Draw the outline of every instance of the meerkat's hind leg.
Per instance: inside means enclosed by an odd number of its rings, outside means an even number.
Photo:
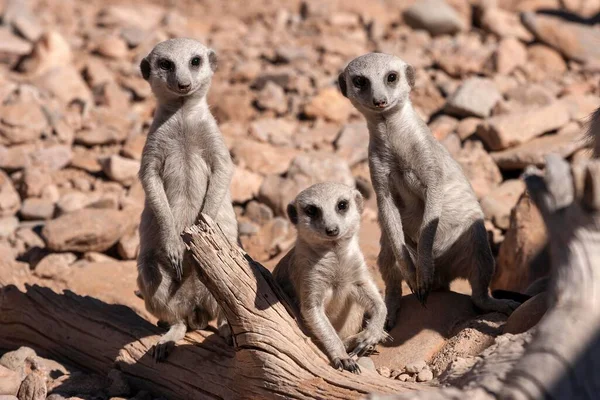
[[[472,228],[473,232],[470,245],[473,250],[471,257],[472,265],[469,276],[469,281],[472,288],[472,299],[475,305],[483,311],[492,312],[500,312],[509,315],[521,304],[519,302],[509,299],[498,299],[491,297],[488,291],[489,287],[494,271],[495,262],[487,239],[487,235],[483,223],[476,222]]]
[[[385,324],[385,330],[390,331],[396,324],[397,313],[399,309],[402,296],[402,285],[403,277],[389,241],[384,231],[382,231],[380,242],[380,251],[377,260],[377,264],[385,284],[385,303],[387,310],[387,314]]]
[[[187,323],[188,327],[192,330],[202,330],[206,329],[211,318],[210,317],[209,313],[205,310],[201,308],[196,308],[187,318]]]
[[[171,326],[168,332],[163,335],[159,340],[157,344],[153,348],[153,356],[156,362],[161,362],[165,360],[173,349],[177,341],[183,339],[186,333],[187,329],[186,324],[181,321],[171,325]]]

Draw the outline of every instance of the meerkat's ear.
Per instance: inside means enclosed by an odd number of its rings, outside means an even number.
[[[364,199],[361,193],[357,190],[355,190],[355,202],[360,215],[362,213],[364,209]]]
[[[216,54],[214,50],[210,49],[208,55],[209,64],[212,71],[214,72],[217,70],[218,64],[218,59]]]
[[[345,75],[343,72],[339,74],[338,79],[338,84],[341,92],[346,98],[347,96],[347,89],[345,77]]]
[[[405,68],[405,72],[406,78],[408,82],[411,89],[414,88],[415,84],[415,72],[414,68],[410,65],[407,64]]]
[[[145,58],[143,58],[140,64],[140,69],[142,76],[145,80],[148,80],[150,76],[151,67],[149,61]]]
[[[297,210],[294,203],[290,203],[287,207],[287,213],[289,218],[291,222],[295,225],[298,223],[298,217]]]

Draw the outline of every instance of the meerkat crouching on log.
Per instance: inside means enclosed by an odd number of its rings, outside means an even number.
[[[229,326],[215,300],[198,278],[194,263],[180,236],[185,228],[194,224],[201,212],[215,220],[230,240],[237,241],[237,222],[230,196],[229,188],[234,168],[230,155],[216,122],[209,110],[206,98],[217,63],[216,53],[195,40],[180,38],[160,42],[141,63],[140,67],[143,78],[149,82],[158,104],[143,152],[139,175],[145,192],[145,203],[140,226],[140,252],[138,258],[138,285],[148,311],[171,327],[154,348],[154,357],[159,361],[165,359],[176,342],[184,337],[187,329],[204,329],[210,320],[217,318],[220,334],[230,341]]]
[[[295,245],[277,265],[273,273],[276,280],[296,305],[309,332],[318,342],[335,367],[357,373],[361,372],[358,364],[352,359],[353,355],[363,356],[372,351],[377,343],[388,338],[384,330],[386,310],[383,300],[367,268],[358,241],[361,214],[363,209],[363,198],[359,191],[339,183],[328,182],[316,184],[302,191],[287,208],[288,216],[297,229],[297,239]],[[364,328],[365,313],[368,319]]]
[[[485,311],[511,312],[520,304],[514,301],[489,297],[489,285],[496,266],[486,232],[483,213],[471,186],[460,166],[433,136],[427,126],[413,109],[408,95],[415,83],[414,69],[396,56],[380,53],[370,53],[352,60],[338,78],[340,90],[365,117],[370,135],[368,154],[370,173],[377,200],[380,226],[382,231],[378,264],[386,285],[385,299],[388,312],[386,328],[391,329],[394,325],[401,298],[401,284],[403,279],[423,305],[430,291],[436,289],[447,289],[454,278],[467,278],[472,288],[472,298],[476,306]]]

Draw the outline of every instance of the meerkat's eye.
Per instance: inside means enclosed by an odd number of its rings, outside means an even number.
[[[388,83],[392,83],[396,81],[398,76],[397,75],[396,73],[390,73],[387,77],[387,81]]]
[[[164,59],[163,59],[158,62],[158,64],[159,68],[163,70],[167,70],[167,71],[172,69],[172,62],[168,60]]]
[[[312,218],[318,215],[318,209],[316,206],[312,205],[309,205],[305,207],[304,211],[306,215]]]
[[[346,200],[342,200],[338,202],[337,207],[338,211],[346,211],[348,207],[348,202]]]
[[[199,66],[201,63],[201,58],[199,57],[193,57],[191,60],[191,65],[194,66]]]
[[[367,81],[367,80],[365,77],[361,76],[355,76],[352,80],[353,83],[355,87],[360,88],[364,87],[366,85]]]

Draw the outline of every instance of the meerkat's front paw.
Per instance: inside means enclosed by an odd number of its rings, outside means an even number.
[[[175,346],[175,342],[171,340],[165,340],[164,341],[162,337],[157,344],[153,348],[152,354],[156,362],[162,362],[166,360],[172,351]]]
[[[178,236],[169,240],[165,246],[165,251],[168,262],[175,272],[176,280],[181,281],[183,274],[183,261],[185,246],[183,242]]]
[[[355,335],[352,335],[344,341],[344,345],[345,345],[349,355],[352,356],[356,355],[360,357],[372,354],[375,350],[378,343],[392,339],[385,331],[374,332],[365,330]]]
[[[339,370],[345,370],[351,372],[355,374],[360,374],[361,370],[359,366],[356,362],[356,361],[349,357],[347,358],[341,358],[337,357],[332,360],[332,363],[335,368]]]

